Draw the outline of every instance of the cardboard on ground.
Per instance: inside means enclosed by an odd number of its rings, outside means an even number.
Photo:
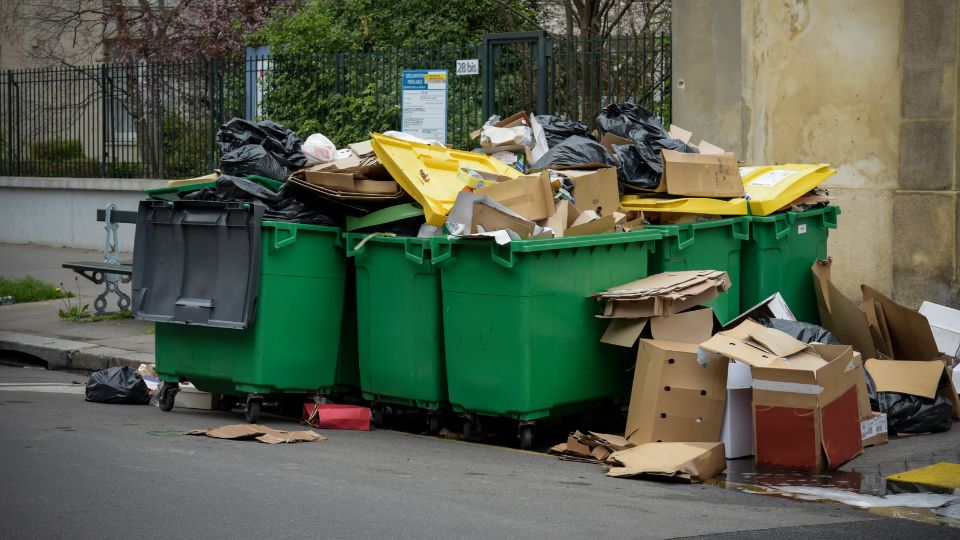
[[[644,475],[688,482],[699,482],[709,479],[723,471],[727,467],[722,443],[716,442],[699,443],[693,442],[644,443],[630,449],[615,452],[608,458],[623,466],[610,468],[607,476],[624,477]]]

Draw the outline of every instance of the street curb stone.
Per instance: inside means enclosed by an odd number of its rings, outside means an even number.
[[[154,355],[150,354],[103,346],[85,342],[34,334],[0,331],[0,350],[14,351],[35,357],[45,362],[48,369],[81,369],[95,371],[116,366],[128,366],[137,367],[141,364],[154,362]]]

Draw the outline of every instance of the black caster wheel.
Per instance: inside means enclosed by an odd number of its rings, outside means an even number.
[[[476,427],[473,421],[469,419],[465,419],[463,424],[462,433],[465,440],[471,440],[475,437],[476,433]]]
[[[224,395],[219,395],[217,402],[217,409],[223,411],[227,412],[231,411],[234,407],[236,403],[236,399],[232,396]]]
[[[262,400],[254,398],[247,401],[245,412],[245,419],[247,423],[254,424],[258,422],[262,405]]]
[[[165,412],[171,411],[174,407],[176,391],[171,386],[164,385],[161,389],[159,398],[158,400],[160,409]]]
[[[428,415],[428,430],[429,434],[434,435],[438,434],[440,430],[440,419],[439,415],[435,414]]]
[[[373,424],[376,429],[383,429],[385,425],[385,417],[383,407],[375,405],[371,407],[372,420]]]
[[[529,450],[532,446],[534,435],[534,425],[521,425],[519,432],[520,444],[520,448],[525,450]]]

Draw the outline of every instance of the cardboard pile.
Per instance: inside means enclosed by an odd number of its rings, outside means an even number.
[[[370,140],[359,143],[350,144],[347,149],[340,151],[341,156],[334,161],[320,164],[295,172],[287,181],[308,190],[325,199],[337,202],[344,206],[362,211],[400,202],[408,198],[406,194],[388,172],[374,152]]]
[[[610,464],[609,458],[613,453],[631,448],[636,445],[621,436],[591,432],[583,433],[576,431],[568,437],[567,442],[558,444],[550,448],[547,453],[559,456],[561,460],[606,464]]]
[[[547,142],[542,128],[537,121],[535,115],[528,115],[522,111],[506,118],[492,117],[481,129],[470,133],[473,138],[479,138],[481,146],[480,151],[493,157],[524,172],[547,151]]]
[[[328,440],[327,438],[310,430],[298,431],[289,431],[279,430],[256,424],[236,424],[223,426],[216,428],[197,429],[186,432],[187,435],[202,435],[219,439],[248,440],[256,440],[263,443],[272,444],[320,441]]]
[[[606,302],[601,317],[636,319],[671,315],[712,300],[730,288],[731,282],[726,272],[709,270],[660,273],[609,289],[604,292],[595,294],[593,297]]]

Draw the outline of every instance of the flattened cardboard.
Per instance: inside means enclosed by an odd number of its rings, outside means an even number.
[[[622,347],[632,347],[637,341],[645,328],[649,325],[651,329],[650,335],[653,339],[681,343],[698,344],[710,338],[717,323],[713,310],[708,307],[699,307],[680,313],[674,314],[668,317],[659,317],[636,319],[612,319],[601,338],[601,342]]]
[[[607,344],[623,347],[630,348],[637,342],[641,334],[648,324],[649,319],[642,318],[640,319],[613,319],[607,327],[600,341]]]
[[[593,296],[607,301],[601,318],[639,318],[671,315],[705,303],[717,297],[719,293],[728,290],[730,286],[729,277],[724,271],[696,271],[667,272],[654,275],[609,289]]]
[[[649,442],[715,442],[719,440],[726,396],[727,362],[711,362],[706,367],[697,362],[697,345],[645,339],[640,342],[625,432],[627,440],[637,444]]]
[[[931,399],[936,398],[939,381],[944,372],[944,364],[938,360],[924,361],[868,359],[865,364],[867,371],[873,379],[877,392],[895,392],[925,397]]]
[[[929,323],[939,351],[944,354],[951,357],[960,357],[960,311],[924,300],[918,312],[925,316]]]
[[[581,224],[572,226],[566,230],[564,235],[568,237],[596,234],[601,234],[614,231],[615,227],[615,218],[611,215],[606,215],[594,220]]]
[[[879,307],[878,314],[882,312],[892,349],[892,358],[905,359],[929,360],[939,357],[939,351],[927,318],[916,311],[902,306],[870,287],[863,285],[862,290],[865,303],[873,300]]]
[[[691,154],[667,150],[662,150],[664,170],[659,187],[666,186],[666,192],[672,195],[681,195],[695,197],[733,198],[745,196],[743,182],[735,156],[731,153],[721,154]]]
[[[557,237],[564,237],[569,224],[569,217],[572,207],[568,199],[561,199],[555,203],[555,212],[545,221],[544,226],[551,229]]]
[[[623,466],[612,467],[607,474],[614,477],[626,477],[644,475],[688,482],[699,482],[710,479],[723,471],[726,467],[723,444],[718,442],[711,443],[678,442],[674,443],[646,443],[630,449],[614,452],[609,459]]]
[[[617,180],[617,173],[615,168],[607,167],[590,171],[563,171],[562,174],[571,180],[574,185],[573,196],[575,205],[580,211],[591,210],[595,211],[601,216],[611,215],[620,209],[620,198]]]
[[[548,173],[545,171],[537,175],[529,175],[498,182],[478,190],[478,194],[487,196],[505,206],[529,220],[534,221],[549,218],[555,211],[552,191]]]
[[[876,348],[870,330],[866,314],[832,284],[830,277],[831,261],[825,261],[815,261],[812,267],[816,296],[821,326],[831,331],[841,343],[849,344],[866,358],[877,357]]]
[[[701,154],[708,155],[715,155],[728,153],[725,150],[713,144],[703,140],[697,145],[699,150]]]
[[[310,430],[289,432],[255,424],[237,424],[223,426],[216,428],[199,429],[185,432],[189,435],[204,435],[212,438],[241,440],[246,439],[252,439],[269,444],[321,441],[326,440],[326,437]]]
[[[306,170],[304,174],[305,181],[310,184],[326,187],[336,191],[342,191],[356,193],[382,194],[389,195],[395,194],[400,191],[400,187],[395,181],[373,180],[357,178],[358,173],[347,173]]]
[[[616,155],[617,153],[614,147],[617,146],[630,145],[635,143],[632,140],[615,135],[611,133],[606,133],[599,142],[602,146],[612,154]]]

